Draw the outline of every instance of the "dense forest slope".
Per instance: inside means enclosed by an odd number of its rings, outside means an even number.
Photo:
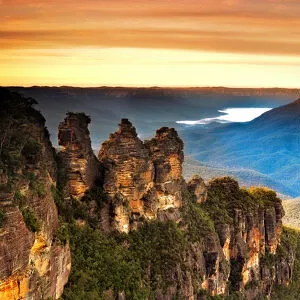
[[[61,147],[58,153],[54,153],[42,115],[33,108],[34,100],[22,98],[17,94],[0,89],[5,109],[1,113],[1,176],[0,229],[0,299],[28,299],[57,298],[61,296],[64,284],[69,279],[62,295],[63,299],[170,299],[208,299],[212,298],[251,299],[269,296],[277,297],[281,293],[296,292],[292,278],[298,279],[298,238],[296,233],[282,227],[283,208],[281,201],[273,191],[265,188],[241,189],[236,181],[229,177],[213,179],[206,185],[199,175],[186,182],[183,177],[183,143],[176,130],[166,127],[158,129],[154,138],[142,142],[130,120],[122,119],[117,130],[102,145],[97,158],[92,150],[88,127],[91,118],[82,113],[69,113],[59,125],[58,140]],[[70,253],[71,248],[72,266],[70,273]],[[290,284],[294,289],[286,289]]]

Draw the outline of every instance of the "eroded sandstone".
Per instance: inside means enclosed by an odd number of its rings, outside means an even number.
[[[60,160],[59,169],[59,173],[60,181],[63,185],[65,196],[70,197],[78,198],[82,197],[87,190],[95,185],[95,183],[100,177],[100,167],[97,159],[93,152],[91,145],[90,134],[88,129],[88,125],[90,122],[90,118],[82,113],[68,113],[67,116],[63,122],[59,124],[58,133],[58,140],[61,150],[58,155]]]

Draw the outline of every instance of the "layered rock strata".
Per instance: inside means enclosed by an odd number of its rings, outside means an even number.
[[[177,208],[181,206],[182,197],[181,196],[183,149],[183,143],[174,129],[164,128],[158,130],[155,138],[145,143],[140,140],[137,135],[136,130],[133,126],[127,119],[123,119],[119,126],[119,130],[110,136],[109,140],[104,142],[98,156],[105,169],[104,180],[104,189],[112,200],[115,214],[114,222],[116,229],[127,232],[130,228],[130,220],[133,228],[137,225],[134,221],[142,218],[151,219],[155,219],[160,212],[165,212],[170,208]],[[163,218],[168,216],[164,215]]]
[[[183,183],[182,172],[182,164],[184,159],[183,148],[183,143],[174,128],[163,127],[156,132],[156,136],[151,140],[146,142],[146,146],[149,150],[151,158],[155,168],[155,179],[154,177],[156,192],[157,190],[158,209],[163,211],[169,208],[179,208],[182,203],[182,187]]]
[[[58,133],[58,141],[61,149],[58,155],[60,163],[59,166],[59,179],[63,186],[65,197],[71,197],[78,198],[82,197],[87,190],[93,186],[100,176],[99,163],[93,152],[91,145],[90,134],[88,129],[88,125],[90,122],[90,118],[82,113],[68,113],[67,116],[63,122],[59,124]]]
[[[225,178],[212,180],[208,187],[208,203],[211,197],[216,197],[212,191],[222,183],[222,188],[218,191],[222,193],[218,201],[225,201],[227,207],[227,211],[233,222],[217,222],[215,226],[220,242],[224,254],[231,267],[231,274],[230,278],[231,282],[232,290],[239,291],[244,291],[246,299],[252,299],[270,294],[275,284],[288,284],[292,279],[294,260],[295,258],[291,248],[286,255],[279,257],[282,250],[278,250],[281,241],[283,209],[281,202],[273,191],[260,188],[250,190],[248,195],[240,190],[236,181]],[[233,204],[231,199],[238,199],[240,202]],[[254,202],[249,202],[249,197],[253,197]],[[245,206],[242,205],[243,201],[245,201]]]
[[[56,299],[61,296],[69,275],[71,264],[70,250],[68,245],[64,246],[55,241],[55,234],[59,226],[57,209],[50,188],[56,184],[56,163],[54,157],[54,150],[49,139],[49,134],[45,127],[45,120],[40,113],[31,107],[32,99],[25,99],[18,95],[14,95],[8,92],[4,92],[4,109],[8,110],[0,121],[1,126],[8,120],[12,120],[6,139],[3,139],[3,144],[0,168],[1,180],[0,187],[0,206],[1,214],[4,215],[4,220],[0,226],[0,299],[38,299],[51,298]]]

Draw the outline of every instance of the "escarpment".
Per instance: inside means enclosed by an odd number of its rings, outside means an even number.
[[[100,225],[105,220],[107,232],[115,229],[120,232],[128,233],[128,248],[134,250],[138,241],[133,231],[148,233],[145,237],[150,252],[164,265],[163,251],[172,252],[171,247],[180,249],[174,258],[174,264],[165,266],[166,270],[160,269],[155,260],[149,262],[144,279],[156,299],[169,299],[176,296],[186,299],[198,299],[207,295],[227,295],[234,292],[248,299],[270,295],[275,285],[280,284],[288,285],[292,278],[294,258],[293,250],[286,245],[281,245],[282,220],[283,212],[281,202],[274,192],[263,188],[241,189],[236,181],[228,177],[213,180],[207,184],[197,174],[186,184],[182,177],[183,143],[174,129],[164,127],[158,130],[154,138],[144,142],[140,140],[134,127],[128,119],[122,119],[118,131],[110,135],[109,139],[103,143],[98,155],[99,160],[104,170],[102,180],[107,199],[99,213]],[[159,237],[154,238],[152,230],[161,222],[166,224],[160,228],[171,226],[164,234],[166,240],[170,239],[170,249],[163,248],[165,241],[161,240],[161,247],[156,249]],[[168,236],[173,229],[173,225],[181,232],[177,240]],[[137,257],[144,263],[145,258],[141,252],[137,252]],[[153,223],[153,228],[145,225]],[[133,234],[133,240],[129,237]]]
[[[218,235],[225,257],[230,263],[231,267],[229,280],[233,291],[244,291],[244,296],[248,299],[252,299],[266,295],[270,295],[274,285],[279,284],[288,284],[292,280],[293,268],[295,256],[291,247],[285,245],[281,245],[282,219],[284,213],[280,199],[278,199],[275,192],[264,188],[252,188],[248,190],[239,188],[238,183],[234,180],[230,178],[213,179],[208,186],[208,196],[207,201],[204,205],[214,222],[216,231]],[[281,255],[284,251],[285,255]]]
[[[68,279],[71,265],[69,239],[71,244],[74,267],[63,295],[63,299],[74,299],[79,295],[84,299],[196,299],[206,299],[212,296],[224,296],[233,295],[239,299],[258,299],[270,296],[277,285],[288,286],[293,278],[295,250],[289,243],[282,223],[283,211],[281,201],[273,191],[263,188],[241,189],[236,181],[229,177],[217,178],[205,183],[198,174],[186,183],[182,176],[183,143],[175,129],[164,127],[158,130],[151,140],[141,141],[131,121],[122,119],[118,130],[103,143],[97,157],[93,153],[88,127],[90,119],[82,113],[68,113],[64,121],[59,125],[58,136],[61,148],[56,155],[52,147],[43,116],[32,107],[34,101],[0,89],[5,100],[5,111],[0,114],[1,127],[0,204],[0,299],[36,299],[59,298]],[[59,223],[58,210],[63,223]]]
[[[26,99],[17,94],[0,89],[2,105],[0,121],[1,125],[1,163],[0,210],[2,217],[0,229],[0,299],[39,299],[51,297],[55,299],[61,296],[64,286],[67,282],[70,270],[70,252],[68,244],[62,245],[55,240],[56,232],[59,226],[57,210],[52,196],[51,189],[56,183],[56,163],[54,157],[54,153],[45,124],[45,118],[31,106],[35,103],[33,99]]]

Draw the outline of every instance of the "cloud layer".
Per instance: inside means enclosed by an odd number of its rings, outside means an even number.
[[[6,70],[11,71],[7,76],[12,76],[16,70],[16,66],[12,64],[10,69],[8,62],[14,60],[13,56],[7,56],[9,51],[19,51],[20,55],[19,59],[24,63],[37,51],[43,56],[47,56],[52,50],[52,56],[59,55],[60,50],[73,51],[72,58],[81,49],[97,49],[100,54],[103,49],[120,49],[118,58],[122,57],[121,49],[128,48],[135,49],[181,51],[191,51],[210,53],[242,54],[247,55],[293,57],[300,57],[300,2],[295,0],[204,0],[200,1],[192,0],[158,0],[154,1],[144,0],[85,0],[67,0],[63,1],[53,0],[0,0],[0,16],[1,20],[0,37],[0,62],[5,60]],[[288,64],[292,62],[281,58],[279,62],[274,58],[273,65]],[[134,79],[127,83],[124,79],[124,83],[134,84]],[[293,70],[299,75],[299,68]],[[61,64],[61,60],[57,60],[57,65]],[[27,56],[21,56],[25,51]],[[247,64],[247,60],[242,63]]]

